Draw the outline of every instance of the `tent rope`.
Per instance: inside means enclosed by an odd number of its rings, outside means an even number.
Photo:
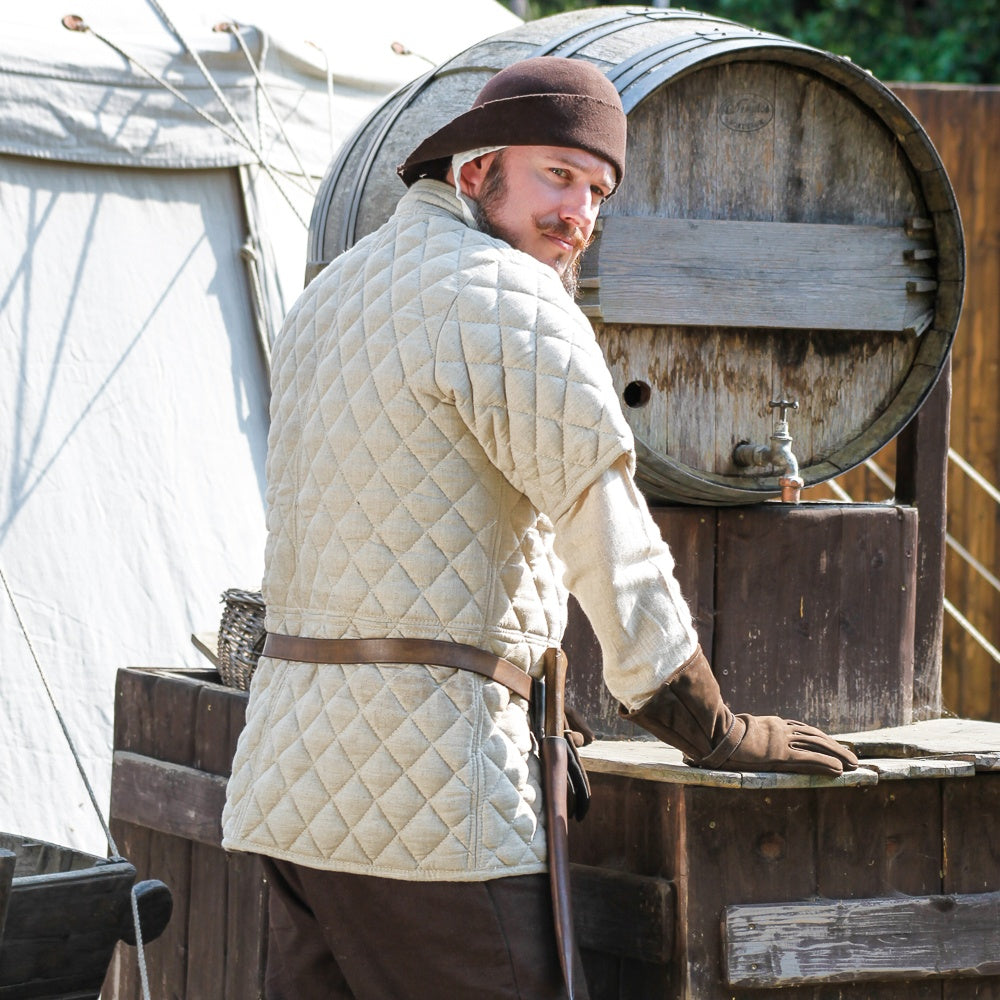
[[[3,570],[0,567],[0,578],[7,595],[16,620],[57,720],[76,765],[107,840],[111,861],[126,861],[119,852],[109,826],[99,805],[95,793],[35,650]],[[133,883],[131,894],[131,902],[144,1000],[151,1000],[149,991],[148,976],[141,933],[136,887]]]
[[[224,31],[233,35],[238,43],[268,108],[271,112],[279,132],[295,161],[312,194],[315,193],[315,186],[309,173],[303,163],[295,146],[286,131],[263,78],[243,35],[244,26],[234,22],[223,22],[216,26],[216,31]],[[261,31],[262,47],[261,66],[266,59],[267,34]]]
[[[165,25],[189,54],[217,98],[258,159],[261,166],[276,185],[290,207],[305,229],[309,225],[299,212],[279,182],[271,166],[246,129],[197,51],[189,43],[170,18],[158,0],[146,0],[162,19]]]
[[[213,115],[196,105],[174,86],[158,75],[125,49],[81,19],[71,14],[62,19],[64,26],[71,30],[90,34],[130,63],[225,136],[230,141],[251,153],[259,165],[268,175],[296,218],[304,228],[308,229],[308,224],[291,199],[279,177],[306,193],[312,193],[309,187],[293,175],[270,164],[249,135],[199,58],[192,53],[202,72],[208,78],[210,85],[236,124],[241,135],[235,134]]]

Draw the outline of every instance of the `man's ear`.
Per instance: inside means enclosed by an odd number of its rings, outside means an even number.
[[[460,172],[460,190],[474,200],[478,200],[479,193],[486,176],[497,154],[493,152],[477,157],[463,165]]]

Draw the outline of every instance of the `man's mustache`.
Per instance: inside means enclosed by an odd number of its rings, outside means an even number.
[[[576,253],[580,253],[588,247],[592,241],[585,238],[579,228],[558,218],[547,217],[534,220],[537,226],[544,234],[551,235],[570,243]]]

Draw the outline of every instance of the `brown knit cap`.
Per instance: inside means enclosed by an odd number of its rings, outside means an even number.
[[[624,172],[626,143],[626,118],[616,87],[591,62],[545,55],[517,62],[497,73],[482,89],[468,112],[463,113],[424,140],[397,170],[407,187],[423,176],[443,176],[450,158],[457,153],[490,146],[517,145],[544,145],[584,149],[602,158],[614,167],[619,185]]]

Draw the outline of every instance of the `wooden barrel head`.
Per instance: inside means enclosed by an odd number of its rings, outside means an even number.
[[[919,408],[943,367],[957,325],[964,281],[964,246],[956,201],[940,160],[920,125],[888,89],[848,60],[717,18],[682,10],[615,8],[573,12],[529,23],[485,41],[392,96],[371,116],[332,164],[313,209],[309,275],[386,220],[403,190],[394,169],[424,137],[466,108],[492,73],[521,58],[549,54],[588,59],[616,83],[628,116],[629,148],[625,180],[604,209],[594,244],[583,259],[580,305],[590,318],[637,441],[637,479],[650,499],[718,505],[754,502],[778,495],[787,462],[766,461],[781,417],[773,401],[795,401],[786,420],[799,473],[807,487],[825,481],[865,460],[895,436]],[[747,443],[759,446],[761,465],[738,466],[733,449]]]

